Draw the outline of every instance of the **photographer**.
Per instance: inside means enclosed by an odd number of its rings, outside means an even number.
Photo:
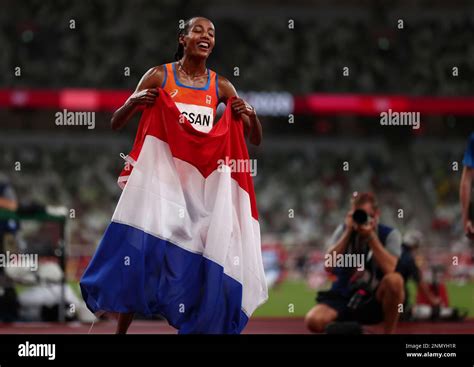
[[[318,304],[307,313],[305,321],[309,330],[313,332],[324,332],[327,325],[335,321],[355,321],[362,324],[375,324],[384,321],[384,333],[394,333],[399,317],[399,305],[403,305],[404,297],[404,282],[400,274],[395,271],[401,251],[401,236],[400,231],[378,223],[380,214],[375,196],[371,193],[355,193],[352,199],[351,208],[345,219],[345,223],[337,228],[330,241],[331,246],[326,254],[326,258],[352,259],[355,255],[363,260],[362,268],[345,264],[341,266],[339,262],[331,264],[325,263],[326,269],[337,277],[330,290],[325,292],[319,292],[316,300]]]
[[[403,277],[405,284],[405,299],[404,306],[405,314],[409,315],[411,307],[408,302],[409,297],[408,280],[412,279],[417,285],[417,289],[424,297],[432,307],[440,307],[441,303],[440,297],[434,294],[427,283],[423,280],[423,274],[416,261],[416,257],[423,237],[420,231],[411,230],[407,232],[404,237],[402,247],[402,252],[397,266],[397,270]]]
[[[18,316],[18,300],[15,288],[12,280],[7,275],[4,267],[0,267],[0,321],[7,322],[11,322],[16,320]],[[10,213],[15,212],[18,207],[18,203],[15,191],[7,176],[0,172],[0,211]],[[15,245],[15,236],[19,228],[19,224],[17,220],[11,219],[0,219],[0,253],[4,254]]]

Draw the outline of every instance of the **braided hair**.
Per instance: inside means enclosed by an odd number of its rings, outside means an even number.
[[[195,18],[190,18],[185,21],[182,29],[181,27],[178,33],[178,43],[177,50],[174,56],[175,60],[178,61],[184,56],[184,48],[183,44],[179,42],[180,37],[188,34],[190,29],[191,21]]]

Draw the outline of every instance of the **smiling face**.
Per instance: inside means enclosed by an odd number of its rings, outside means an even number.
[[[179,41],[184,47],[184,53],[189,56],[200,57],[207,59],[212,51],[215,44],[215,29],[213,24],[209,19],[198,17],[191,20],[187,34],[180,36]]]

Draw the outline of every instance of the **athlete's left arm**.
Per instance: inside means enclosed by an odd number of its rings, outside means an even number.
[[[236,90],[230,81],[223,77],[219,76],[218,80],[219,102],[227,103],[227,100],[232,97],[237,97],[232,104],[232,108],[235,113],[241,114],[242,121],[244,122],[244,133],[251,143],[258,146],[261,142],[262,138],[262,127],[254,108],[241,98],[239,98]]]

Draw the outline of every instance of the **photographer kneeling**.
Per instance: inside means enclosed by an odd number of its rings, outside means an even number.
[[[334,233],[330,242],[331,246],[325,257],[325,267],[337,277],[329,291],[319,292],[316,299],[317,305],[306,314],[305,323],[309,330],[313,332],[324,332],[327,325],[335,321],[355,321],[361,324],[375,324],[383,321],[385,333],[394,333],[399,317],[399,305],[403,305],[404,297],[404,284],[402,276],[395,271],[398,260],[401,253],[401,236],[400,231],[378,223],[380,213],[375,196],[371,193],[355,193],[351,205],[351,209],[347,215],[344,224],[339,226]]]

